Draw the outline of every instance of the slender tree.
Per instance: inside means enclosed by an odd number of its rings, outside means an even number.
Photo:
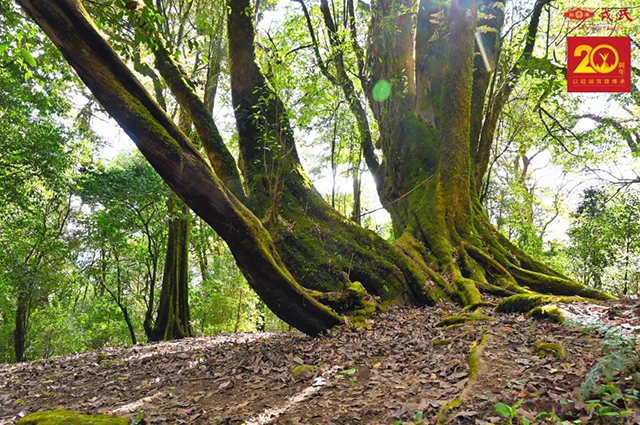
[[[453,0],[449,3],[421,1],[414,26],[412,2],[381,0],[373,1],[367,55],[358,49],[364,77],[363,87],[380,130],[382,161],[378,160],[372,141],[362,138],[364,159],[375,178],[381,199],[392,217],[397,242],[394,246],[337,213],[313,187],[300,162],[286,106],[269,85],[255,59],[254,21],[249,0],[229,0],[227,19],[232,97],[239,137],[240,171],[224,143],[209,112],[166,48],[150,16],[148,5],[126,2],[139,32],[152,44],[156,65],[172,94],[189,115],[206,150],[208,162],[149,95],[101,35],[78,0],[18,0],[30,16],[42,27],[106,110],[115,118],[170,187],[227,242],[240,268],[255,291],[279,317],[311,335],[343,322],[341,315],[366,318],[380,305],[396,303],[432,304],[444,298],[479,307],[482,291],[504,295],[537,293],[607,298],[605,294],[584,287],[533,259],[510,243],[490,224],[479,201],[478,186],[486,170],[497,118],[526,63],[531,57],[540,14],[549,0],[538,0],[534,7],[522,55],[493,96],[487,96],[492,73],[475,59],[478,8],[485,11],[483,16],[500,16],[486,11],[504,9],[503,3]],[[497,56],[498,42],[483,45],[488,58]],[[497,18],[494,26],[499,32],[502,20]]]
[[[170,197],[167,203],[171,217],[169,225],[169,230],[162,286],[157,317],[152,332],[148,335],[150,340],[155,341],[178,339],[194,335],[192,331],[188,297],[189,286],[188,269],[188,259],[190,228],[189,209],[185,204]]]

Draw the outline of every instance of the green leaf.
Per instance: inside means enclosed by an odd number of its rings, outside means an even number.
[[[495,404],[494,408],[497,414],[501,416],[502,417],[506,418],[510,417],[512,412],[512,408],[508,405],[504,403],[499,402]]]
[[[349,376],[353,375],[357,372],[357,368],[354,368],[350,369],[344,370],[335,375],[335,379],[341,379],[345,377],[345,376]]]
[[[35,68],[37,65],[36,61],[29,51],[28,51],[24,49],[20,49],[21,54],[24,59],[29,65],[30,66]]]
[[[10,44],[10,42],[2,42],[4,43],[0,43],[0,54],[4,53],[6,51]]]

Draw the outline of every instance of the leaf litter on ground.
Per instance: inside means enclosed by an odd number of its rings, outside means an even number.
[[[14,365],[0,365],[0,423],[11,423],[33,411],[62,408],[87,413],[117,414],[134,420],[142,415],[147,423],[224,424],[413,424],[419,416],[419,423],[432,424],[443,407],[462,395],[460,406],[449,411],[445,421],[454,424],[477,424],[500,423],[494,406],[512,406],[522,399],[517,413],[531,419],[539,412],[554,412],[561,417],[577,417],[584,413],[584,405],[575,402],[586,376],[603,355],[602,336],[580,328],[532,319],[523,314],[495,314],[486,307],[482,313],[491,316],[490,320],[445,328],[436,326],[443,317],[461,313],[459,307],[445,305],[426,308],[395,307],[380,315],[365,328],[345,327],[320,338],[311,338],[298,333],[225,335],[114,348]],[[581,314],[617,324],[637,324],[632,308],[623,302],[612,302],[597,306],[587,303],[567,306],[573,316]],[[469,349],[480,340],[483,331],[491,335],[481,355],[486,366],[475,379],[469,379]],[[566,354],[564,358],[539,355],[533,347],[538,340],[562,344]],[[292,369],[306,366],[309,372],[293,378]]]

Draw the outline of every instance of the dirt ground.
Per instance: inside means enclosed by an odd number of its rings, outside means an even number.
[[[576,402],[582,383],[607,349],[602,336],[581,326],[570,326],[532,319],[522,314],[493,314],[491,307],[483,310],[491,319],[447,328],[437,326],[442,317],[461,312],[455,305],[426,308],[392,308],[364,328],[346,327],[324,337],[314,339],[297,333],[275,334],[239,334],[115,348],[16,365],[0,365],[0,423],[12,423],[29,413],[40,410],[64,408],[85,413],[108,413],[130,418],[143,417],[146,423],[211,424],[396,424],[431,423],[474,424],[503,423],[493,407],[499,402],[511,405],[523,398],[518,415],[538,424],[535,415],[541,412],[554,412],[564,419],[595,423],[583,404]],[[566,309],[573,314],[602,322],[621,324],[633,330],[636,320],[630,305],[613,301],[605,305],[573,304]],[[533,345],[537,341],[560,343],[565,350],[564,358],[540,355]],[[474,351],[478,364],[476,375],[470,379],[470,354]],[[471,350],[485,335],[482,350]]]

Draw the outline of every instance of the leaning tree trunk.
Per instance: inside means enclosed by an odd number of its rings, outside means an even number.
[[[187,206],[171,198],[167,202],[170,214],[170,220],[164,272],[157,317],[149,339],[153,341],[172,340],[192,336],[193,334],[190,322],[190,313],[188,299],[189,282],[188,277],[188,258],[190,227],[189,210]]]
[[[79,0],[59,0],[43,2],[38,0],[19,0],[20,4],[51,39],[101,104],[129,135],[142,153],[174,192],[178,194],[192,210],[206,221],[227,243],[236,261],[249,283],[270,308],[285,321],[310,334],[316,334],[343,322],[340,316],[326,306],[317,301],[297,283],[282,261],[269,234],[258,219],[223,183],[205,159],[152,98],[98,31]],[[211,134],[212,149],[218,148],[219,135],[216,131]]]
[[[410,0],[401,8],[392,0],[374,1],[369,50],[371,83],[363,82],[365,88],[375,87],[371,82],[393,82],[391,97],[385,100],[366,92],[380,129],[383,163],[377,164],[370,137],[363,138],[363,155],[375,178],[379,193],[391,215],[398,242],[394,246],[337,213],[314,188],[300,163],[286,108],[265,79],[255,61],[253,20],[249,0],[229,0],[228,26],[232,98],[239,135],[241,174],[218,132],[211,115],[168,52],[159,36],[146,25],[138,25],[154,46],[156,65],[174,96],[193,121],[211,166],[148,94],[96,30],[78,0],[18,0],[48,35],[109,113],[118,121],[170,187],[226,241],[248,282],[271,309],[286,322],[312,335],[343,322],[340,313],[363,318],[373,313],[378,306],[394,303],[428,304],[443,299],[478,305],[481,291],[503,294],[538,293],[607,298],[604,294],[582,287],[534,260],[508,242],[490,224],[478,200],[476,180],[484,166],[486,149],[490,149],[496,116],[514,84],[513,78],[502,84],[498,99],[484,107],[488,81],[473,81],[484,73],[474,71],[474,38],[478,5],[474,0],[452,0],[451,5],[421,1],[416,27],[412,23]],[[349,102],[366,135],[361,105],[351,95]],[[484,17],[491,8],[501,10],[502,3],[483,0]],[[528,42],[523,59],[510,77],[515,77],[531,53]],[[137,22],[137,2],[127,1],[133,20]],[[538,0],[532,19],[537,19],[545,0]],[[486,117],[478,128],[475,116],[486,111]],[[353,85],[346,85],[345,95],[352,94]],[[497,52],[497,45],[486,49],[490,54]],[[536,37],[529,32],[528,41]]]

